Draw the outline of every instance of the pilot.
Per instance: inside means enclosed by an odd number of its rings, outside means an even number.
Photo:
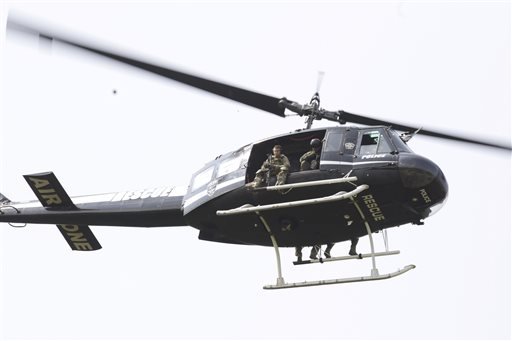
[[[276,145],[272,148],[273,154],[268,157],[263,163],[261,167],[257,172],[253,182],[247,184],[246,187],[250,189],[260,187],[264,181],[269,179],[272,176],[276,176],[277,180],[275,185],[277,186],[285,184],[286,180],[290,167],[290,163],[288,159],[285,155],[281,153],[282,148],[280,145]]]
[[[321,139],[315,138],[310,141],[311,150],[302,155],[300,159],[299,158],[300,164],[300,171],[318,169],[320,160],[320,152],[322,145]]]

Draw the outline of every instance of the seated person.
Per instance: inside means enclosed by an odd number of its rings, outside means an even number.
[[[260,169],[256,173],[254,181],[246,185],[247,188],[256,188],[261,187],[262,183],[267,180],[272,176],[276,176],[277,178],[276,186],[285,184],[286,180],[290,167],[290,163],[287,157],[283,154],[281,154],[281,149],[282,149],[280,145],[275,145],[273,148],[273,155],[269,156],[263,163]]]

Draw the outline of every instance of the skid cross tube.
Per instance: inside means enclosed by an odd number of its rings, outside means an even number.
[[[248,213],[255,212],[259,212],[284,208],[288,208],[307,205],[319,204],[328,202],[332,202],[341,200],[351,198],[370,187],[367,185],[361,185],[356,188],[350,192],[339,192],[333,195],[319,198],[301,200],[281,203],[276,204],[260,205],[256,206],[248,205],[244,205],[238,208],[227,210],[219,210],[215,213],[219,216],[224,216]]]
[[[357,181],[357,177],[343,177],[345,178],[332,179],[312,181],[281,185],[273,186],[269,186],[256,189],[254,190],[261,190],[274,191],[297,188],[314,186],[335,184],[338,183],[353,182]]]

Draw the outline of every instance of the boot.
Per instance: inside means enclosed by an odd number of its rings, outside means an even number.
[[[316,245],[312,247],[310,255],[310,259],[314,260],[318,259],[317,256],[320,249],[320,245]]]
[[[295,254],[297,258],[297,262],[302,262],[302,247],[295,247]]]
[[[334,243],[330,243],[326,245],[328,246],[327,247],[325,251],[324,250],[324,254],[325,258],[331,258],[331,254],[330,253],[332,249],[335,244]]]
[[[358,254],[356,250],[356,247],[358,242],[358,238],[352,238],[351,241],[351,245],[349,253],[349,255],[353,256]]]
[[[245,188],[249,190],[252,190],[261,186],[262,182],[262,180],[259,176],[255,177],[254,181],[249,183],[245,185]]]

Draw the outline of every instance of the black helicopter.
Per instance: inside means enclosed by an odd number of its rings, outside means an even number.
[[[0,194],[0,221],[12,224],[55,224],[73,250],[85,251],[101,249],[100,245],[88,225],[151,227],[189,225],[199,230],[199,239],[224,243],[273,246],[276,252],[278,267],[277,284],[264,287],[271,289],[385,279],[399,275],[415,267],[410,265],[394,273],[379,275],[375,265],[375,256],[394,255],[398,251],[375,252],[371,235],[375,232],[410,223],[419,225],[443,206],[448,192],[448,184],[440,168],[431,161],[413,152],[406,142],[416,134],[420,134],[508,150],[511,147],[411,127],[341,111],[328,111],[321,108],[318,93],[305,105],[232,86],[94,47],[64,36],[55,34],[10,20],[7,29],[37,36],[44,40],[66,44],[256,108],[285,118],[286,109],[306,118],[306,128],[246,145],[218,157],[193,174],[188,188],[167,187],[70,198],[53,173],[49,172],[23,176],[40,201],[17,203]],[[368,254],[300,262],[304,264],[347,259],[372,257],[373,266],[371,276],[296,283],[285,283],[281,273],[279,247],[311,246],[348,240],[366,235],[370,237],[372,252]],[[244,186],[252,180],[274,145],[280,145],[292,164],[285,185],[274,186],[275,178],[269,178],[267,185],[251,192]],[[318,169],[300,171],[299,157],[308,150],[311,139],[319,139],[323,142]],[[348,122],[370,126],[365,128],[345,126],[311,129],[313,122],[322,119],[338,122],[343,125]]]

